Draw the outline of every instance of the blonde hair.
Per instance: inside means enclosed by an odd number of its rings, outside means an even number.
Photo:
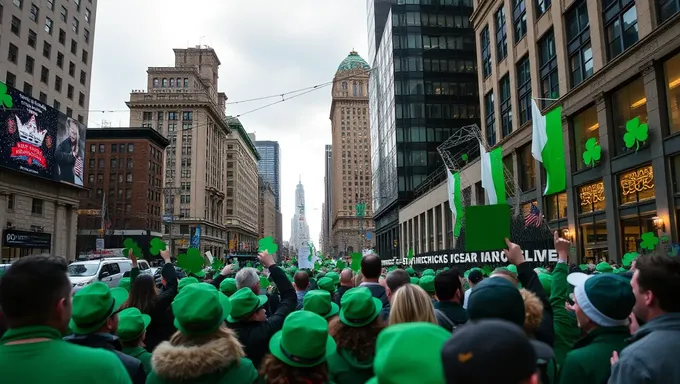
[[[528,336],[533,336],[538,329],[542,321],[542,313],[544,308],[542,303],[538,297],[532,292],[525,289],[521,289],[520,292],[524,301],[525,309],[525,314],[524,329]]]
[[[406,284],[398,289],[391,297],[391,306],[389,318],[389,325],[395,324],[413,322],[428,322],[434,324],[438,324],[435,314],[433,305],[430,296],[421,287],[411,284]]]

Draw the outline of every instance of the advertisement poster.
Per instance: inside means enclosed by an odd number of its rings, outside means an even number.
[[[200,249],[201,226],[191,227],[190,247],[193,248]]]
[[[60,113],[55,109],[42,103],[3,83],[0,83],[0,166],[44,178],[80,186],[83,186],[83,165],[85,146],[86,127]]]

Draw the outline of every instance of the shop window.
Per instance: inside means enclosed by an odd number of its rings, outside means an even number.
[[[653,219],[654,213],[643,216],[635,216],[622,218],[620,223],[621,225],[623,248],[622,249],[623,253],[634,252],[638,252],[640,248],[641,236],[644,233],[651,232],[655,232],[654,221]]]
[[[653,169],[651,165],[649,165],[639,169],[623,173],[618,176],[619,192],[620,205],[642,202],[654,199],[655,197],[655,190]]]
[[[680,0],[657,0],[655,2],[657,6],[657,13],[659,24],[667,20],[680,11]]]
[[[545,208],[547,220],[550,221],[555,221],[565,219],[567,219],[567,193],[565,192],[554,194],[546,197],[546,208]]]
[[[594,183],[582,186],[578,188],[579,202],[579,214],[586,214],[605,210],[605,202],[604,185],[602,181],[599,181]]]
[[[638,78],[612,94],[612,120],[614,127],[614,137],[615,141],[614,146],[616,155],[621,154],[631,150],[635,150],[645,143],[626,143],[623,138],[627,131],[627,125],[636,124],[647,124],[648,117],[646,103],[646,98],[642,78]]]
[[[680,54],[677,54],[664,63],[665,80],[666,84],[667,104],[669,119],[669,129],[671,134],[674,133],[680,132]]]
[[[582,262],[596,264],[602,261],[608,261],[609,259],[607,241],[607,234],[606,223],[604,220],[596,221],[591,221],[587,219],[580,222],[580,231],[583,257]]]
[[[520,189],[524,192],[536,189],[536,163],[531,152],[531,144],[527,144],[518,150],[518,156],[519,166],[522,171],[518,173],[520,186]]]
[[[634,0],[607,0],[603,7],[603,22],[605,25],[607,49],[608,59],[610,60],[622,53],[638,41],[638,31],[637,14]]]
[[[583,159],[583,155],[586,150],[585,145],[589,139],[594,138],[599,143],[599,127],[596,107],[592,106],[576,115],[571,118],[571,126],[574,136],[574,160],[577,171],[587,167]]]
[[[569,58],[569,75],[572,88],[576,86],[592,75],[594,71],[592,50],[590,37],[588,11],[585,0],[581,0],[572,6],[565,16],[566,31],[567,39],[567,51]]]

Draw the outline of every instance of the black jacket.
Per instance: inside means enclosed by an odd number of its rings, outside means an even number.
[[[87,347],[106,349],[115,353],[124,365],[131,379],[133,384],[145,384],[147,375],[144,369],[143,365],[140,360],[122,353],[122,346],[118,337],[114,335],[101,333],[87,335],[78,335],[74,334],[64,337],[64,340],[75,344]]]
[[[434,311],[439,325],[451,332],[458,326],[466,323],[469,319],[467,312],[461,305],[453,302],[438,302],[438,308]]]
[[[172,313],[171,305],[178,291],[178,279],[174,265],[170,263],[166,263],[162,268],[161,274],[166,281],[166,285],[158,295],[157,299],[150,314],[151,318],[151,322],[148,327],[146,333],[145,343],[147,351],[152,352],[158,344],[169,339],[176,331],[174,324],[174,317]]]
[[[294,311],[297,305],[297,298],[295,290],[282,269],[276,265],[269,268],[271,278],[280,292],[280,296],[281,300],[275,313],[263,322],[256,322],[246,321],[233,323],[229,323],[228,326],[236,331],[239,340],[243,346],[247,357],[252,361],[256,368],[259,366],[263,358],[269,351],[269,340],[277,331],[281,330],[284,321],[287,316]]]
[[[523,288],[533,293],[539,298],[543,305],[543,317],[538,329],[535,334],[535,338],[553,347],[555,334],[554,335],[553,315],[552,308],[549,301],[549,298],[540,282],[536,273],[531,265],[525,262],[517,266],[518,272],[518,278]]]
[[[58,165],[58,172],[59,180],[65,181],[71,183],[75,182],[74,168],[75,162],[75,158],[72,153],[72,145],[70,140],[67,136],[67,138],[59,144],[55,151],[55,159]]]
[[[389,301],[387,297],[386,291],[384,287],[376,283],[369,283],[371,284],[364,285],[362,286],[368,288],[371,292],[373,297],[381,300],[383,304],[383,307],[387,305]]]
[[[338,287],[335,298],[336,300],[336,304],[340,305],[342,297],[348,290],[352,288],[353,287],[342,286],[342,285]]]

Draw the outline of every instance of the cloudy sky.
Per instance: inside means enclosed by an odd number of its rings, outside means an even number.
[[[331,81],[339,64],[353,47],[367,60],[366,0],[195,0],[191,2],[176,0],[117,0],[98,2],[90,106],[91,110],[107,110],[116,112],[89,112],[89,127],[98,127],[104,119],[114,126],[128,126],[129,118],[125,104],[132,89],[143,89],[146,84],[146,69],[150,66],[171,66],[175,62],[172,49],[205,44],[214,47],[221,61],[219,89],[227,94],[230,102],[279,94]],[[321,225],[321,208],[324,196],[324,145],[331,143],[329,112],[331,99],[329,87],[240,117],[247,131],[255,132],[258,140],[275,140],[281,144],[281,160],[283,231],[284,241],[290,237],[290,219],[294,212],[294,192],[300,176],[305,187],[308,218],[312,240],[317,244]],[[257,102],[227,105],[227,115],[238,115],[277,100],[271,99]]]

